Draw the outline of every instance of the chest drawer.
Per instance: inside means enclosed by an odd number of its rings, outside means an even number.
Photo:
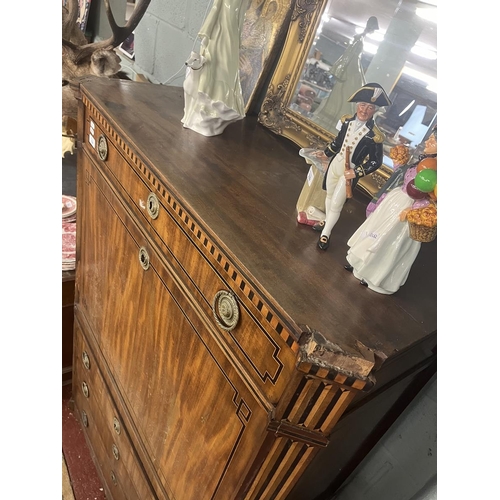
[[[75,325],[75,344],[74,355],[75,377],[73,394],[76,406],[84,431],[88,437],[102,475],[112,495],[113,499],[140,500],[147,498],[153,499],[158,498],[151,489],[139,465],[121,417],[111,400],[93,354],[85,340],[78,322]]]
[[[207,233],[197,219],[186,211],[174,197],[134,153],[124,146],[119,136],[102,117],[88,110],[85,125],[85,149],[91,156],[139,223],[146,226],[148,235],[157,251],[167,262],[193,300],[214,325],[216,334],[227,347],[228,354],[236,359],[271,403],[276,404],[284,391],[294,365],[298,345],[276,313],[269,308],[249,279],[244,279],[243,274],[216,243],[216,236]],[[107,154],[99,156],[98,147],[99,138],[107,144]],[[96,182],[104,185],[105,181],[96,176]]]

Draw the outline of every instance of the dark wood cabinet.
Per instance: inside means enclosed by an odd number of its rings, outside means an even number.
[[[205,499],[286,499],[300,493],[301,500],[311,500],[341,477],[342,465],[352,464],[364,444],[354,439],[381,422],[365,418],[362,429],[346,425],[340,438],[353,444],[330,472],[318,465],[318,450],[330,450],[329,441],[340,419],[365,412],[375,400],[379,406],[400,381],[411,381],[436,358],[435,260],[430,246],[415,264],[426,270],[398,296],[380,296],[363,288],[343,268],[342,245],[324,254],[315,248],[317,235],[295,221],[295,207],[307,170],[290,142],[269,132],[251,116],[228,127],[222,136],[207,138],[182,127],[183,93],[180,88],[91,77],[82,81],[77,91],[79,100],[77,253],[73,390],[76,408],[109,498],[198,500]],[[346,240],[361,221],[364,200],[351,200],[339,225],[339,241]],[[386,405],[384,416],[403,393],[403,388]],[[321,480],[310,472],[321,471]]]
[[[62,385],[68,385],[71,383],[72,375],[73,341],[74,319],[74,300],[75,278],[75,270],[69,271],[62,271],[62,331]]]

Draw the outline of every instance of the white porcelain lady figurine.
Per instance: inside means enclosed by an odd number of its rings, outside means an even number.
[[[240,35],[248,0],[214,0],[214,4],[198,34],[201,41],[199,57],[203,62],[201,67],[194,69],[187,60],[186,78],[184,83],[185,97],[184,115],[182,119],[183,126],[206,136],[220,135],[230,123],[244,118],[245,114],[239,75],[239,59]],[[197,53],[191,55],[190,60],[197,57]]]
[[[381,294],[393,294],[406,282],[412,266],[421,248],[421,243],[411,238],[405,216],[409,209],[425,206],[430,201],[422,199],[417,200],[409,195],[407,187],[415,177],[418,163],[406,169],[401,185],[390,190],[377,208],[356,231],[347,242],[349,248],[346,258],[349,264],[344,267],[360,280],[361,284]],[[425,143],[424,156],[437,157],[437,128]]]

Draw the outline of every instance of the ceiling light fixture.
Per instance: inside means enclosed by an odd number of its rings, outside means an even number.
[[[371,54],[376,54],[378,50],[379,47],[376,45],[371,43],[365,42],[363,44],[363,51],[364,51]]]
[[[416,14],[420,17],[427,20],[437,24],[437,8],[429,7],[425,8],[416,8]]]
[[[368,36],[366,37],[372,39],[378,42],[382,42],[384,39],[385,35],[385,31],[374,31],[376,32],[369,33],[365,36]]]

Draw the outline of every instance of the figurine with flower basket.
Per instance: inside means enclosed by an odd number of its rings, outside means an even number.
[[[410,210],[402,215],[405,216],[409,226],[410,237],[416,241],[424,243],[433,241],[436,237],[437,233],[437,157],[428,157],[421,160],[416,167],[416,175],[406,186],[407,194],[416,201]]]
[[[417,162],[410,164],[408,150],[404,145],[395,146],[390,153],[395,165],[395,172],[372,201],[371,206],[367,212],[367,218],[347,242],[349,248],[346,258],[349,264],[345,268],[353,273],[360,283],[374,291],[384,294],[393,294],[405,283],[422,244],[435,241],[437,233],[437,127],[422,146],[424,154],[419,155]]]

